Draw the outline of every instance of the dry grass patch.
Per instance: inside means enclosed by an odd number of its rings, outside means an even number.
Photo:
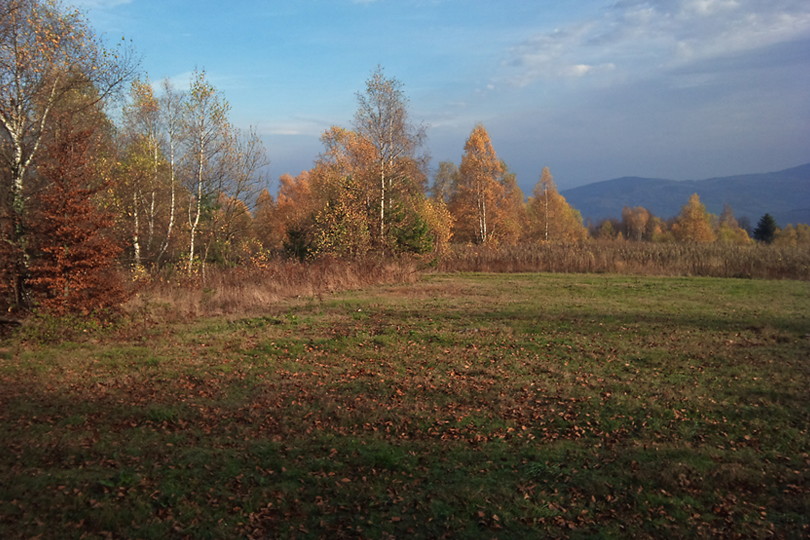
[[[610,241],[592,241],[578,244],[542,244],[496,247],[472,246],[456,246],[440,260],[439,269],[445,272],[507,272],[606,273],[657,276],[690,276],[810,280],[810,250],[806,247],[792,247],[760,245],[739,246],[714,244],[686,244]]]
[[[361,288],[377,284],[414,282],[418,277],[416,260],[402,259],[369,258],[360,260],[321,259],[307,262],[288,260],[278,260],[263,267],[244,267],[208,270],[205,277],[179,275],[159,276],[142,283],[136,296],[124,307],[130,313],[156,313],[158,317],[171,319],[229,314],[249,314],[271,309],[280,302],[294,297],[321,297],[335,292]]]

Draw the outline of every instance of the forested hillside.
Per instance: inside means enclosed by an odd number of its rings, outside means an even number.
[[[563,195],[588,219],[595,221],[612,217],[619,217],[624,206],[643,206],[655,214],[668,219],[677,214],[683,201],[692,193],[698,193],[710,212],[719,214],[726,204],[733,206],[736,216],[754,222],[765,213],[770,213],[780,225],[810,223],[810,163],[800,166],[780,171],[760,174],[751,174],[691,181],[679,181],[648,178],[626,177],[594,183],[563,191]]]

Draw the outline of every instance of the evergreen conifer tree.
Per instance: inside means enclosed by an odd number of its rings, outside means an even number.
[[[757,226],[753,232],[753,236],[755,240],[769,244],[772,243],[775,237],[777,229],[777,225],[775,220],[769,213],[765,213],[760,219]]]

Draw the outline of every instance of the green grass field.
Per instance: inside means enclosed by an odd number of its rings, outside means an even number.
[[[810,447],[810,282],[528,274],[430,275],[414,284],[376,288],[284,303],[271,312],[243,319],[211,319],[168,325],[143,320],[60,343],[33,339],[38,333],[30,328],[0,346],[0,537],[274,538],[537,537],[806,537],[810,535],[808,466]]]

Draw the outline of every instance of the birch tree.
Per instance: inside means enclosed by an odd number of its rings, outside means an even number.
[[[420,161],[416,154],[423,143],[425,136],[425,128],[411,123],[408,112],[408,101],[403,92],[401,82],[394,78],[385,77],[382,67],[378,67],[366,82],[365,93],[357,93],[358,107],[355,116],[355,131],[362,137],[369,141],[375,151],[377,195],[377,240],[381,245],[385,245],[392,202],[413,178],[409,178],[407,161]]]
[[[637,241],[641,241],[646,235],[648,230],[648,226],[652,219],[651,213],[645,208],[641,206],[633,207],[629,207],[625,206],[622,211],[622,218],[623,228],[627,239]]]
[[[185,95],[176,91],[169,80],[165,79],[162,84],[162,93],[159,104],[162,115],[164,154],[167,160],[169,179],[169,212],[164,239],[156,259],[156,264],[159,266],[168,249],[173,237],[176,219],[178,182],[177,175],[178,146],[181,140],[182,116],[185,103]]]
[[[458,176],[458,181],[450,202],[450,209],[455,221],[454,236],[460,240],[473,241],[477,243],[486,243],[491,237],[494,231],[492,216],[497,200],[504,197],[504,187],[498,180],[504,172],[503,165],[496,155],[488,133],[483,125],[479,124],[473,130],[465,145]]]
[[[698,194],[694,193],[690,197],[687,203],[683,206],[672,227],[672,231],[676,240],[686,243],[711,243],[715,241],[716,237],[712,222],[712,218],[701,201]]]
[[[127,150],[124,163],[125,177],[122,183],[126,184],[128,193],[124,196],[129,200],[128,213],[131,219],[131,238],[134,267],[138,272],[142,267],[142,247],[149,253],[154,241],[162,160],[161,145],[160,106],[152,88],[148,81],[136,80],[131,85],[129,102],[125,106],[123,112],[124,128]],[[142,234],[141,226],[144,222],[146,226],[146,235]],[[145,235],[145,247],[141,244]]]
[[[192,273],[197,247],[196,243],[203,215],[214,203],[224,179],[226,161],[224,157],[228,147],[231,128],[228,121],[229,104],[207,80],[205,71],[195,73],[184,108],[183,127],[186,146],[187,170],[187,184],[190,194],[188,213],[189,237],[187,268],[188,274]]]
[[[76,90],[89,98],[90,103],[80,103],[77,107],[86,107],[107,98],[133,74],[135,66],[126,50],[115,54],[103,47],[79,12],[65,9],[57,0],[5,0],[0,7],[0,156],[5,170],[2,176],[0,217],[6,222],[2,224],[2,243],[12,248],[15,260],[6,284],[11,291],[11,305],[20,307],[26,304],[25,283],[27,268],[25,225],[26,202],[25,183],[39,151],[44,135],[51,126],[54,108],[66,102],[66,97]]]
[[[458,167],[454,162],[444,161],[439,163],[431,189],[431,196],[433,200],[446,202],[448,201],[453,187],[457,182],[459,172]]]
[[[587,238],[587,229],[583,226],[581,214],[569,205],[565,198],[559,193],[550,171],[548,167],[544,167],[539,180],[528,203],[529,239],[533,241],[548,242],[578,242]]]
[[[258,195],[259,187],[263,182],[261,171],[269,163],[267,157],[265,148],[258,134],[252,129],[245,131],[231,129],[227,136],[220,160],[221,162],[222,180],[217,188],[216,205],[215,211],[211,214],[212,222],[202,261],[207,261],[212,247],[216,248],[219,260],[226,263],[232,263],[239,244],[248,242],[251,228],[250,213],[245,202],[247,200],[255,200]]]

